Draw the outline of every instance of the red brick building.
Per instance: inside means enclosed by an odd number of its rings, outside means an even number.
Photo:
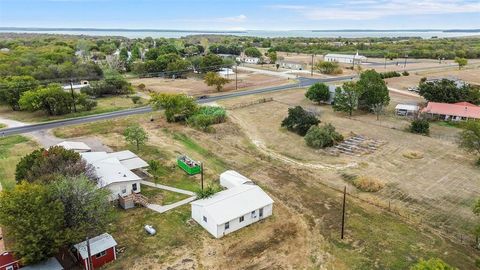
[[[89,240],[90,252],[90,259],[94,269],[96,269],[116,259],[116,248],[117,244],[113,237],[109,233],[105,233]],[[87,270],[91,270],[89,267],[89,259],[87,246],[87,242],[85,240],[84,242],[74,245],[76,251],[76,255],[79,261],[83,266]]]
[[[0,254],[0,270],[16,270],[20,268],[20,264],[19,260],[15,259],[12,253],[6,252],[2,253],[4,254]]]

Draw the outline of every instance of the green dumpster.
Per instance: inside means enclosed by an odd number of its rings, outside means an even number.
[[[183,169],[186,173],[190,175],[194,175],[200,173],[201,171],[201,166],[199,162],[193,160],[187,156],[184,155],[177,158],[177,163],[179,167]]]

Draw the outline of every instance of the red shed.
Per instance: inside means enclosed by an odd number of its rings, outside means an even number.
[[[0,270],[16,270],[20,268],[20,261],[14,258],[13,254],[8,252],[3,252],[5,253],[0,254]]]
[[[89,240],[91,259],[92,264],[94,269],[98,268],[109,262],[116,260],[116,248],[117,244],[113,237],[107,233],[103,234],[90,239]],[[85,241],[75,245],[74,246],[77,252],[77,257],[82,264],[85,269],[89,270],[88,257],[87,242]]]

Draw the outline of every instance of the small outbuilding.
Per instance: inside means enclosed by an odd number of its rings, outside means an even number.
[[[228,189],[244,184],[254,184],[253,181],[246,177],[233,170],[228,170],[220,174],[220,185]]]
[[[191,203],[192,209],[192,218],[216,238],[220,238],[227,234],[233,232],[272,215],[273,207],[273,201],[259,186],[251,184],[242,184],[217,193],[212,196],[212,197],[195,201]]]
[[[1,254],[0,255],[0,270],[16,270],[20,268],[20,260],[16,259],[11,252],[5,252]]]
[[[397,104],[395,108],[396,115],[401,116],[411,116],[417,114],[419,111],[419,106],[410,104]]]
[[[82,142],[64,141],[62,142],[57,144],[56,146],[60,146],[68,150],[72,150],[78,153],[91,152],[91,148],[86,144]]]
[[[74,250],[75,248],[77,258],[82,265],[86,270],[90,270],[89,265],[89,258],[94,269],[96,269],[112,261],[116,260],[116,249],[117,243],[111,235],[107,233],[89,239],[90,253],[90,258],[88,255],[87,242],[85,241],[78,244],[74,245]]]

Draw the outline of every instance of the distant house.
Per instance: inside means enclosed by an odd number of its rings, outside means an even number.
[[[228,68],[221,68],[219,72],[218,70],[218,74],[223,77],[227,78],[233,75],[235,75],[235,73],[232,69]]]
[[[88,254],[87,242],[85,241],[78,244],[74,245],[76,256],[79,261],[86,270],[90,270],[89,265],[89,261],[90,259],[94,269],[97,269],[110,262],[116,260],[116,249],[117,243],[113,237],[109,233],[105,233],[89,240],[90,254],[90,258]]]
[[[72,150],[79,153],[87,152],[91,152],[91,148],[86,144],[82,142],[64,141],[62,142],[57,144],[56,146],[60,146],[68,150]]]
[[[334,100],[336,93],[336,88],[339,86],[333,85],[328,85],[329,91],[329,95],[330,93],[328,101],[325,103],[332,105],[334,104]]]
[[[0,270],[16,270],[20,268],[20,260],[18,260],[14,257],[12,253],[8,252],[3,252],[5,253],[0,254]]]
[[[240,56],[235,59],[239,62],[241,62],[249,64],[258,64],[260,62],[260,58],[256,57],[247,57]]]
[[[410,104],[397,104],[395,108],[396,115],[401,116],[406,116],[413,115],[417,114],[419,110],[419,106]]]
[[[427,107],[423,108],[421,112],[428,117],[435,119],[451,121],[460,121],[472,119],[480,119],[480,107],[470,103],[466,102],[462,102],[451,104],[446,103],[428,102]]]
[[[69,85],[64,85],[63,88],[66,91],[71,91],[73,88],[73,90],[78,92],[83,88],[88,87],[90,86],[89,81],[85,80],[81,80],[79,84],[71,84],[73,85],[67,84]]]
[[[55,257],[52,257],[48,259],[39,263],[30,265],[20,268],[20,270],[64,270],[64,268]]]
[[[280,67],[286,69],[299,70],[303,70],[304,68],[304,64],[300,62],[290,61],[282,60],[278,60],[276,63],[280,65]]]
[[[143,179],[136,174],[131,170],[140,170],[148,167],[148,163],[147,163],[129,150],[111,153],[101,152],[89,152],[81,153],[82,158],[89,164],[93,166],[98,179],[98,188],[108,188],[111,192],[110,200],[114,200],[133,194],[140,193],[140,182]]]
[[[195,201],[191,203],[192,209],[192,218],[216,238],[220,238],[225,235],[240,229],[251,224],[259,221],[271,215],[273,210],[273,200],[258,186],[253,184],[247,180],[244,184],[239,184],[245,180],[242,175],[228,173],[238,179],[231,181],[223,182],[225,186],[231,187],[215,194],[212,197]]]
[[[358,51],[355,55],[337,54],[328,54],[324,56],[324,61],[330,62],[334,62],[352,64],[354,63],[357,64],[363,63],[367,61],[367,57],[358,54]]]

